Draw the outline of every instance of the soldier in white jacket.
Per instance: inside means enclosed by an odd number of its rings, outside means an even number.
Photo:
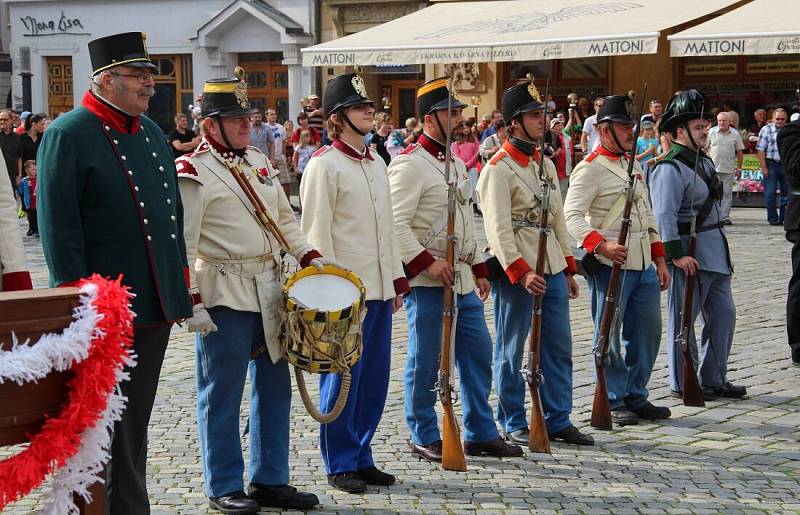
[[[491,384],[491,363],[492,341],[486,325],[483,302],[490,292],[486,266],[474,235],[470,182],[463,161],[450,157],[450,180],[456,183],[456,216],[455,227],[457,262],[454,268],[445,260],[447,242],[448,190],[445,174],[445,150],[448,100],[451,106],[450,125],[453,132],[462,129],[464,104],[449,95],[446,78],[438,78],[424,84],[417,90],[417,109],[425,130],[417,143],[409,146],[393,160],[389,167],[395,229],[411,290],[405,301],[409,329],[408,354],[405,376],[405,417],[411,433],[411,453],[433,462],[441,462],[442,443],[435,409],[436,395],[435,390],[442,339],[443,286],[455,285],[458,306],[454,355],[459,371],[463,405],[465,452],[469,455],[487,455],[499,457],[522,456],[522,448],[507,444],[498,433],[488,401]]]
[[[3,157],[0,150],[0,273],[2,277],[0,284],[0,291],[8,291],[32,289],[30,274],[26,269],[23,243],[17,215],[16,201],[13,194],[13,190]]]
[[[536,273],[540,230],[538,224],[542,203],[544,185],[539,172],[540,155],[536,145],[544,130],[544,104],[531,80],[525,80],[507,89],[503,94],[502,107],[509,137],[483,170],[478,183],[478,193],[483,210],[486,235],[498,272],[492,283],[495,312],[496,342],[494,356],[494,369],[498,400],[497,418],[507,438],[512,442],[528,444],[529,428],[524,404],[527,393],[526,381],[521,371],[526,340],[530,332],[534,299],[532,294],[543,294],[541,360],[544,381],[539,388],[549,439],[577,445],[593,445],[593,438],[579,431],[571,422],[572,402],[572,342],[569,315],[569,300],[578,297],[579,289],[574,277],[577,268],[572,255],[565,223],[555,166],[547,157],[541,162],[555,189],[550,196],[548,225],[551,230],[547,242],[542,276]]]
[[[368,484],[382,486],[394,484],[395,477],[378,469],[373,461],[371,442],[382,415],[388,390],[391,350],[391,316],[402,304],[401,296],[410,290],[402,266],[398,244],[394,235],[389,181],[384,161],[365,146],[364,137],[373,127],[374,104],[367,96],[363,80],[358,74],[345,74],[330,80],[325,91],[323,105],[332,145],[320,148],[309,161],[304,173],[300,194],[303,207],[301,227],[308,240],[328,258],[336,260],[361,278],[367,291],[367,314],[363,324],[363,352],[361,360],[351,369],[351,387],[344,410],[335,421],[321,426],[321,450],[330,484],[340,490],[352,493],[364,492]],[[341,374],[325,374],[320,379],[321,407],[326,412],[333,406],[341,384]]]
[[[209,80],[204,87],[201,129],[205,136],[194,153],[176,159],[180,190],[184,203],[184,228],[194,315],[188,322],[189,331],[196,331],[196,355],[199,435],[206,493],[211,507],[224,513],[256,513],[260,506],[299,510],[312,508],[319,503],[315,494],[299,492],[289,485],[288,457],[291,384],[288,365],[281,355],[278,339],[277,309],[281,299],[280,245],[273,235],[265,231],[255,218],[252,207],[228,167],[239,166],[288,241],[288,251],[301,265],[322,267],[325,262],[303,236],[269,159],[257,147],[249,146],[250,110],[242,84],[234,78]],[[241,398],[248,369],[251,381],[249,431],[250,436],[249,495],[245,495],[242,478],[244,469],[239,428]],[[251,360],[251,352],[267,349]]]

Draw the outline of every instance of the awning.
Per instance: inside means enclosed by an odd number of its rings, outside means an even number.
[[[675,57],[689,56],[743,55],[800,53],[800,3],[796,0],[756,0],[714,19],[668,37],[670,41],[671,55]]]
[[[736,2],[732,0],[648,0],[605,2],[594,0],[518,0],[496,1],[438,3],[387,23],[339,39],[302,49],[304,66],[388,65],[479,62],[516,61],[656,53],[660,31],[718,11]]]

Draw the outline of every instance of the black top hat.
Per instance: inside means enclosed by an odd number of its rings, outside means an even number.
[[[613,122],[633,125],[635,122],[632,117],[631,112],[632,105],[630,98],[624,95],[611,95],[604,97],[604,102],[597,114],[596,123],[607,122]]]
[[[225,117],[248,116],[257,110],[250,107],[247,95],[247,86],[244,80],[245,74],[243,68],[237,66],[235,70],[236,77],[212,79],[206,82],[204,86],[201,107],[201,117]]]
[[[533,82],[533,76],[529,77],[512,86],[504,91],[501,103],[501,110],[507,125],[510,124],[513,119],[520,115],[525,113],[544,109],[545,106],[539,93]]]
[[[326,118],[340,109],[356,105],[371,104],[375,103],[368,98],[366,88],[362,77],[355,73],[349,73],[332,78],[328,82],[324,94],[323,103],[323,107]]]
[[[709,118],[711,115],[706,105],[706,99],[705,95],[701,90],[693,89],[680,91],[673,96],[664,112],[659,125],[659,130],[664,131],[670,131],[674,129],[679,125],[688,121],[701,118]]]
[[[426,115],[430,114],[434,111],[448,108],[448,97],[451,97],[451,93],[448,87],[448,77],[441,77],[427,82],[418,87],[417,94],[417,108],[419,117],[422,118]],[[450,100],[451,108],[458,109],[466,107],[467,105],[458,100],[453,94]]]
[[[92,67],[94,75],[113,67],[122,65],[134,67],[145,67],[153,69],[158,67],[151,62],[145,44],[146,34],[142,32],[128,32],[108,36],[90,41],[88,47]]]

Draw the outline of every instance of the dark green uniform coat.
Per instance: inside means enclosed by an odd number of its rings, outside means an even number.
[[[82,106],[56,119],[45,132],[37,155],[38,173],[38,206],[41,239],[52,286],[68,285],[94,273],[114,278],[122,273],[124,282],[136,295],[132,300],[136,327],[160,324],[191,317],[192,310],[185,277],[188,270],[183,234],[182,206],[171,152],[159,127],[147,117],[129,117],[87,92]]]

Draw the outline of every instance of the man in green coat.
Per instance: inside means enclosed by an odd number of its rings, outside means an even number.
[[[43,137],[37,156],[39,174],[38,195],[41,239],[52,286],[69,286],[94,273],[114,278],[119,276],[135,295],[131,305],[135,312],[133,349],[138,363],[130,372],[130,381],[122,382],[122,392],[129,400],[121,420],[115,424],[108,481],[110,514],[150,514],[146,483],[147,428],[156,392],[161,367],[173,322],[193,316],[186,278],[188,271],[183,234],[182,208],[172,155],[158,126],[143,115],[154,92],[154,67],[147,53],[142,32],[115,34],[88,43],[93,72],[91,88],[84,96],[82,106],[54,120]]]

